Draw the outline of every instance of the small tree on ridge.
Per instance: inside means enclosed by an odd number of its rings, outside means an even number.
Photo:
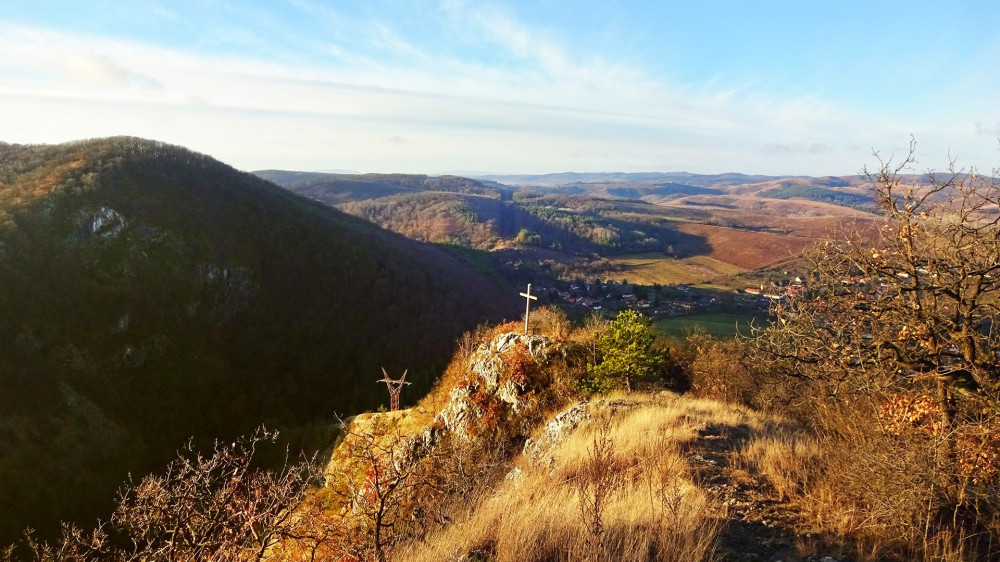
[[[636,379],[654,374],[662,361],[662,357],[653,347],[655,333],[651,319],[634,310],[622,310],[606,330],[597,333],[595,337],[602,360],[596,364],[587,364],[587,378],[581,382],[581,386],[588,392],[603,392],[615,387],[622,387],[630,392]]]

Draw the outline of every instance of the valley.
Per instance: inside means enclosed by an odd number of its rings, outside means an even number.
[[[773,295],[782,294],[790,279],[805,272],[799,263],[804,249],[849,230],[865,229],[873,219],[874,204],[861,177],[821,178],[678,174],[557,174],[542,176],[486,176],[475,178],[367,174],[355,175],[268,171],[256,173],[293,191],[417,240],[466,249],[466,255],[514,285],[526,283],[553,288],[546,302],[561,305],[572,315],[580,316],[580,306],[607,316],[629,306],[658,318],[688,317],[685,329],[664,321],[664,332],[676,335],[687,329],[711,328],[716,335],[735,331],[719,326],[719,318],[765,318],[768,298],[739,296],[747,286],[774,286]],[[630,285],[638,288],[642,298],[622,301]],[[617,289],[605,291],[603,284],[617,283]]]
[[[473,0],[51,2],[0,3],[0,562],[1000,562],[1000,111],[994,86],[1000,43],[976,29],[1000,16],[1000,2],[600,2]]]
[[[949,199],[919,178],[899,197],[894,178],[869,193],[859,179],[670,174],[463,178],[394,174],[342,175],[273,171],[248,174],[180,147],[128,136],[48,146],[0,145],[0,336],[8,344],[0,360],[0,522],[1,560],[101,562],[150,559],[289,560],[798,560],[997,559],[1000,465],[993,333],[959,328],[993,325],[996,260],[980,250],[995,229],[993,187],[975,176],[953,179],[971,186]],[[907,299],[933,294],[935,305],[966,289],[971,312],[956,330],[952,304],[915,308]],[[409,373],[400,408],[387,399],[382,373]],[[537,298],[527,319],[517,293],[526,282]],[[949,346],[927,345],[928,330]],[[876,203],[897,213],[880,219]]]
[[[314,174],[270,171],[257,173],[297,193],[331,205],[414,239],[443,244],[455,244],[487,252],[514,277],[570,281],[575,277],[629,280],[646,285],[688,284],[740,288],[734,276],[766,268],[792,264],[807,246],[872,219],[873,204],[861,177],[827,178],[781,178],[732,174],[713,176],[682,174],[557,174],[545,176],[486,176],[476,179],[450,177]]]

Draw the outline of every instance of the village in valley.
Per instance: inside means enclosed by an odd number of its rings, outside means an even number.
[[[585,309],[611,316],[622,310],[632,309],[658,320],[674,317],[714,313],[742,313],[752,316],[765,315],[770,304],[801,293],[808,287],[804,277],[795,276],[782,278],[736,289],[688,284],[652,285],[631,284],[626,280],[619,281],[595,279],[589,282],[579,279],[572,282],[551,282],[533,289],[543,303],[558,305],[571,311]]]

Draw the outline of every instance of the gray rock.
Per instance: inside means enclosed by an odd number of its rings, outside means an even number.
[[[587,407],[588,403],[585,401],[575,404],[557,415],[546,424],[537,439],[528,439],[524,446],[523,453],[533,464],[553,466],[554,460],[551,456],[554,450],[574,431],[580,426],[591,422],[592,417]]]
[[[513,333],[505,333],[497,336],[490,342],[483,344],[470,356],[468,369],[470,384],[453,389],[449,395],[449,402],[435,418],[449,431],[460,437],[470,438],[473,426],[484,413],[471,398],[477,393],[484,393],[510,407],[510,412],[517,417],[532,412],[537,404],[527,395],[525,386],[505,377],[505,355],[509,354],[519,344],[524,344],[533,358],[540,363],[547,363],[554,348],[553,342],[546,337]]]

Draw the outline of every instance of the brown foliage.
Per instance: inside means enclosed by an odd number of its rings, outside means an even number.
[[[254,469],[253,463],[258,445],[276,439],[277,433],[261,429],[230,444],[217,443],[209,457],[198,454],[189,444],[168,467],[165,474],[147,476],[137,483],[131,481],[121,491],[118,505],[109,524],[99,526],[89,534],[71,526],[64,526],[62,540],[54,544],[41,543],[28,534],[23,545],[27,559],[42,562],[70,560],[76,562],[162,560],[166,561],[195,560],[254,561],[275,559],[270,549],[284,538],[298,534],[301,521],[293,515],[293,508],[302,501],[310,484],[319,479],[312,462],[288,463],[277,472]],[[14,549],[7,552],[8,560],[14,556]]]
[[[993,328],[1000,292],[1000,187],[995,180],[952,168],[946,178],[931,176],[926,183],[903,184],[902,172],[914,162],[912,152],[899,164],[881,161],[879,170],[869,176],[886,221],[875,231],[859,228],[814,250],[811,256],[815,270],[809,293],[777,306],[773,311],[778,321],[757,339],[763,352],[758,357],[775,369],[810,384],[815,392],[832,396],[912,389],[932,393],[943,425],[950,428],[964,408],[1000,410],[1000,360],[995,352],[1000,345],[1000,333]]]
[[[699,395],[752,406],[761,407],[768,398],[761,387],[761,380],[748,356],[745,342],[738,339],[719,340],[705,334],[695,334],[687,338],[678,355],[688,373],[691,390]]]
[[[573,326],[567,315],[562,309],[555,306],[543,306],[531,312],[529,320],[529,333],[546,336],[556,342],[565,342],[573,330]]]
[[[748,340],[724,346],[703,341],[688,341],[700,349],[690,364],[693,387],[703,393],[781,411],[811,424],[816,434],[784,443],[757,445],[755,464],[772,479],[775,488],[810,511],[824,530],[853,541],[858,552],[877,558],[968,560],[1000,557],[1000,485],[1000,448],[995,445],[1000,413],[1000,336],[994,321],[1000,298],[1000,186],[992,178],[952,168],[946,177],[905,177],[902,172],[913,163],[912,152],[899,164],[880,161],[879,170],[869,176],[885,220],[878,229],[863,223],[811,251],[808,257],[813,268],[807,291],[773,305],[774,322]]]

